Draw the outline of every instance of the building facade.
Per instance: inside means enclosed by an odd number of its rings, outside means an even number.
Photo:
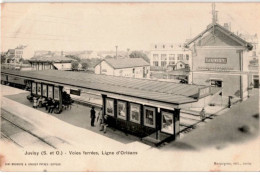
[[[219,95],[226,97],[230,96],[235,97],[242,99],[242,100],[248,96],[249,81],[248,66],[249,52],[253,49],[253,45],[230,31],[226,28],[216,23],[212,23],[204,31],[194,38],[187,43],[186,42],[186,47],[191,49],[193,55],[192,56],[191,75],[190,73],[189,83],[193,84],[208,85],[212,87],[219,87],[223,90]]]
[[[6,53],[6,59],[7,57],[6,62],[7,63],[19,63],[21,58],[23,58],[23,49],[26,47],[24,46],[19,46],[14,49],[9,49]]]
[[[191,51],[186,48],[182,47],[181,45],[177,46],[173,44],[154,44],[151,46],[150,57],[150,64],[151,66],[162,67],[166,67],[170,65],[175,65],[179,62],[181,61],[185,63],[190,65],[191,63]]]
[[[71,70],[72,68],[72,61],[74,60],[63,56],[62,56],[44,55],[42,56],[36,56],[30,59],[29,62],[31,66],[32,70],[46,70],[50,69],[63,70]]]
[[[258,38],[257,34],[251,35],[239,34],[240,37],[249,42],[253,45],[253,49],[248,53],[249,68],[249,83],[251,88],[259,88],[259,56],[260,52],[258,42]]]
[[[139,78],[149,78],[150,76],[150,66],[148,62],[141,58],[130,58],[116,59],[112,58],[110,59],[105,59],[95,66],[95,74],[102,74],[116,76],[128,77]]]

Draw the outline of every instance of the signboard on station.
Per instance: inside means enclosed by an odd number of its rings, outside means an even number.
[[[227,58],[222,58],[216,57],[218,58],[212,57],[206,57],[205,59],[205,63],[212,63],[223,64],[227,64]]]
[[[13,76],[8,76],[8,82],[19,84],[23,84],[22,85],[24,84],[24,79],[19,77]]]

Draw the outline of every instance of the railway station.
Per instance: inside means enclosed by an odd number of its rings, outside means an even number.
[[[84,97],[85,93],[100,97],[103,114],[108,116],[108,126],[136,136],[154,143],[155,145],[178,138],[180,130],[180,112],[182,108],[188,105],[198,105],[205,102],[205,100],[210,99],[219,89],[208,86],[184,84],[165,82],[143,79],[138,79],[122,77],[117,77],[105,75],[100,75],[77,72],[49,70],[41,71],[21,71],[2,69],[1,72],[2,84],[12,83],[21,86],[29,86],[32,96],[40,96],[53,99],[59,103],[59,109],[62,109],[62,92],[66,91],[72,96],[80,96]]]

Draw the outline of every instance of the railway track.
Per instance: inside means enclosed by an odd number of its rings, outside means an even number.
[[[204,121],[202,121],[198,115],[194,115],[186,113],[181,113],[180,116],[181,116],[180,119],[180,132],[181,134],[185,134],[190,132],[197,127],[202,124],[206,123],[206,121],[213,119],[213,116],[210,116],[206,117]]]
[[[5,115],[13,115],[5,111],[3,112],[2,110],[1,115],[1,139],[3,140],[7,140],[12,142],[16,145],[23,148],[30,146],[34,144],[40,145],[45,147],[48,148],[56,149],[57,148],[50,143],[46,141],[42,138],[36,135],[27,129],[20,126],[6,118]]]

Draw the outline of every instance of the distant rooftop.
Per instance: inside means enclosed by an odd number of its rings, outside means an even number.
[[[105,61],[111,66],[115,69],[128,68],[137,67],[147,66],[151,65],[142,58],[122,58],[118,59],[112,58],[108,58],[110,59],[106,59],[102,60]]]
[[[7,52],[11,54],[15,54],[15,49],[8,49],[8,51]]]
[[[71,62],[74,60],[69,58],[68,58],[64,56],[51,55],[47,54],[46,55],[36,56],[32,57],[29,61],[30,62],[57,62],[55,63],[64,62]]]

